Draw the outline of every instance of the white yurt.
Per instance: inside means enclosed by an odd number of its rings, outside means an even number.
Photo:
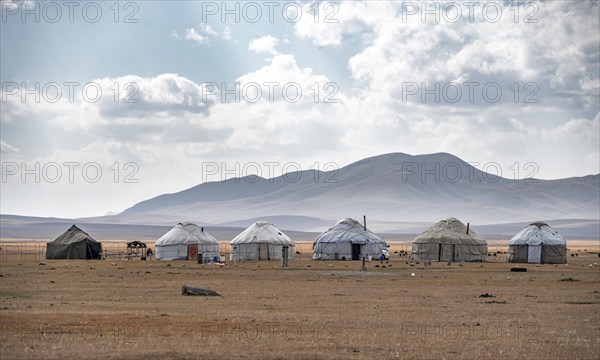
[[[562,264],[567,262],[567,246],[564,238],[547,224],[543,222],[534,222],[515,235],[509,242],[509,262],[516,263],[539,263]]]
[[[482,262],[486,260],[487,252],[487,242],[484,240],[471,229],[456,218],[449,218],[440,221],[418,236],[413,242],[412,251],[412,258],[416,260],[429,261],[452,262]]]
[[[155,244],[156,250],[156,260],[196,260],[201,256],[204,263],[219,259],[219,241],[202,228],[190,222],[179,223],[160,238]]]
[[[364,256],[368,259],[379,259],[383,253],[383,249],[387,249],[387,245],[384,240],[367,229],[364,225],[353,219],[346,218],[341,220],[333,227],[319,235],[315,240],[313,244],[313,260],[361,260]]]
[[[294,252],[294,243],[288,236],[271,224],[263,221],[259,221],[250,226],[237,236],[230,242],[231,260],[281,260],[283,256],[283,251],[287,252],[288,259],[292,259]]]

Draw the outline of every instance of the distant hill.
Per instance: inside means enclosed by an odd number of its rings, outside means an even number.
[[[0,227],[1,237],[45,238],[60,234],[73,222],[98,231],[99,236],[108,239],[155,239],[179,221],[190,221],[213,229],[223,240],[258,220],[266,220],[287,231],[296,231],[301,238],[306,239],[331,227],[341,218],[350,217],[362,221],[363,215],[367,215],[367,226],[377,233],[418,235],[440,219],[455,217],[470,223],[479,234],[508,238],[532,221],[545,220],[567,237],[575,238],[600,239],[600,174],[556,180],[531,179],[516,181],[483,172],[451,154],[443,153],[416,156],[400,153],[393,153],[364,159],[334,171],[322,172],[314,170],[290,173],[271,179],[252,177],[230,179],[225,181],[204,183],[179,192],[157,196],[134,205],[120,214],[78,219],[37,218],[3,215]],[[411,239],[409,235],[400,239]]]
[[[306,217],[334,220],[348,216],[360,218],[365,214],[378,221],[432,221],[451,216],[478,223],[497,223],[520,222],[541,219],[600,219],[600,175],[554,180],[529,179],[525,181],[507,179],[483,172],[451,154],[443,153],[416,156],[400,153],[392,153],[360,160],[333,172],[306,171],[284,175],[273,179],[253,178],[237,178],[219,182],[204,183],[177,193],[162,195],[139,203],[124,211],[120,216],[144,216],[196,219],[210,223],[225,223],[276,215]]]

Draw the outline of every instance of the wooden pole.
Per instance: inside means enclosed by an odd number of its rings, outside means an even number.
[[[289,247],[285,246],[283,246],[282,249],[282,259],[281,257],[282,263],[282,267],[287,267],[288,265],[288,251]]]

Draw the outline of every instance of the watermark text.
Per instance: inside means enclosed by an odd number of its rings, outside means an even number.
[[[32,102],[39,103],[43,100],[48,103],[56,103],[62,100],[66,100],[70,103],[74,103],[77,98],[89,103],[97,103],[105,96],[109,96],[116,103],[139,103],[137,96],[139,92],[139,87],[137,83],[133,82],[129,82],[122,84],[115,82],[106,87],[96,82],[90,82],[83,84],[79,82],[50,82],[44,83],[36,82],[32,84],[12,82],[2,82],[1,101],[5,103],[12,99],[18,98],[22,103]]]
[[[2,23],[6,23],[9,21],[19,21],[23,23],[55,23],[67,21],[69,23],[83,22],[88,23],[97,23],[105,18],[115,23],[139,23],[138,15],[140,8],[136,2],[115,2],[73,1],[22,1],[18,2],[6,1],[2,1],[0,10]]]
[[[11,180],[23,183],[33,182],[36,183],[57,183],[65,180],[69,183],[81,182],[92,183],[97,183],[104,177],[109,177],[115,183],[139,183],[139,179],[136,177],[139,171],[139,165],[134,162],[129,162],[122,164],[116,162],[107,168],[103,168],[98,162],[88,162],[84,163],[78,162],[34,162],[30,163],[24,162],[15,162],[7,161],[2,163],[1,167],[2,173],[1,175],[2,183],[6,183]]]

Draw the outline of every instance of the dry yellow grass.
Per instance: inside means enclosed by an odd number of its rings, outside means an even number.
[[[107,260],[101,261],[43,260],[45,266],[34,260],[7,259],[0,263],[0,354],[2,359],[92,359],[103,358],[126,359],[166,358],[184,359],[213,358],[371,359],[376,358],[430,359],[434,358],[533,359],[564,358],[597,359],[600,352],[600,268],[588,265],[599,262],[597,241],[569,246],[578,257],[568,257],[569,265],[521,265],[529,270],[524,273],[508,272],[515,265],[499,261],[481,264],[435,264],[424,268],[423,263],[410,266],[402,257],[393,257],[389,263],[370,262],[366,274],[359,274],[360,262],[309,261],[310,245],[304,244],[301,259],[290,262],[289,268],[281,268],[278,262],[240,262],[222,267],[183,261],[176,262]],[[223,297],[184,297],[179,293],[183,283],[217,290]],[[487,293],[495,297],[479,297]]]

